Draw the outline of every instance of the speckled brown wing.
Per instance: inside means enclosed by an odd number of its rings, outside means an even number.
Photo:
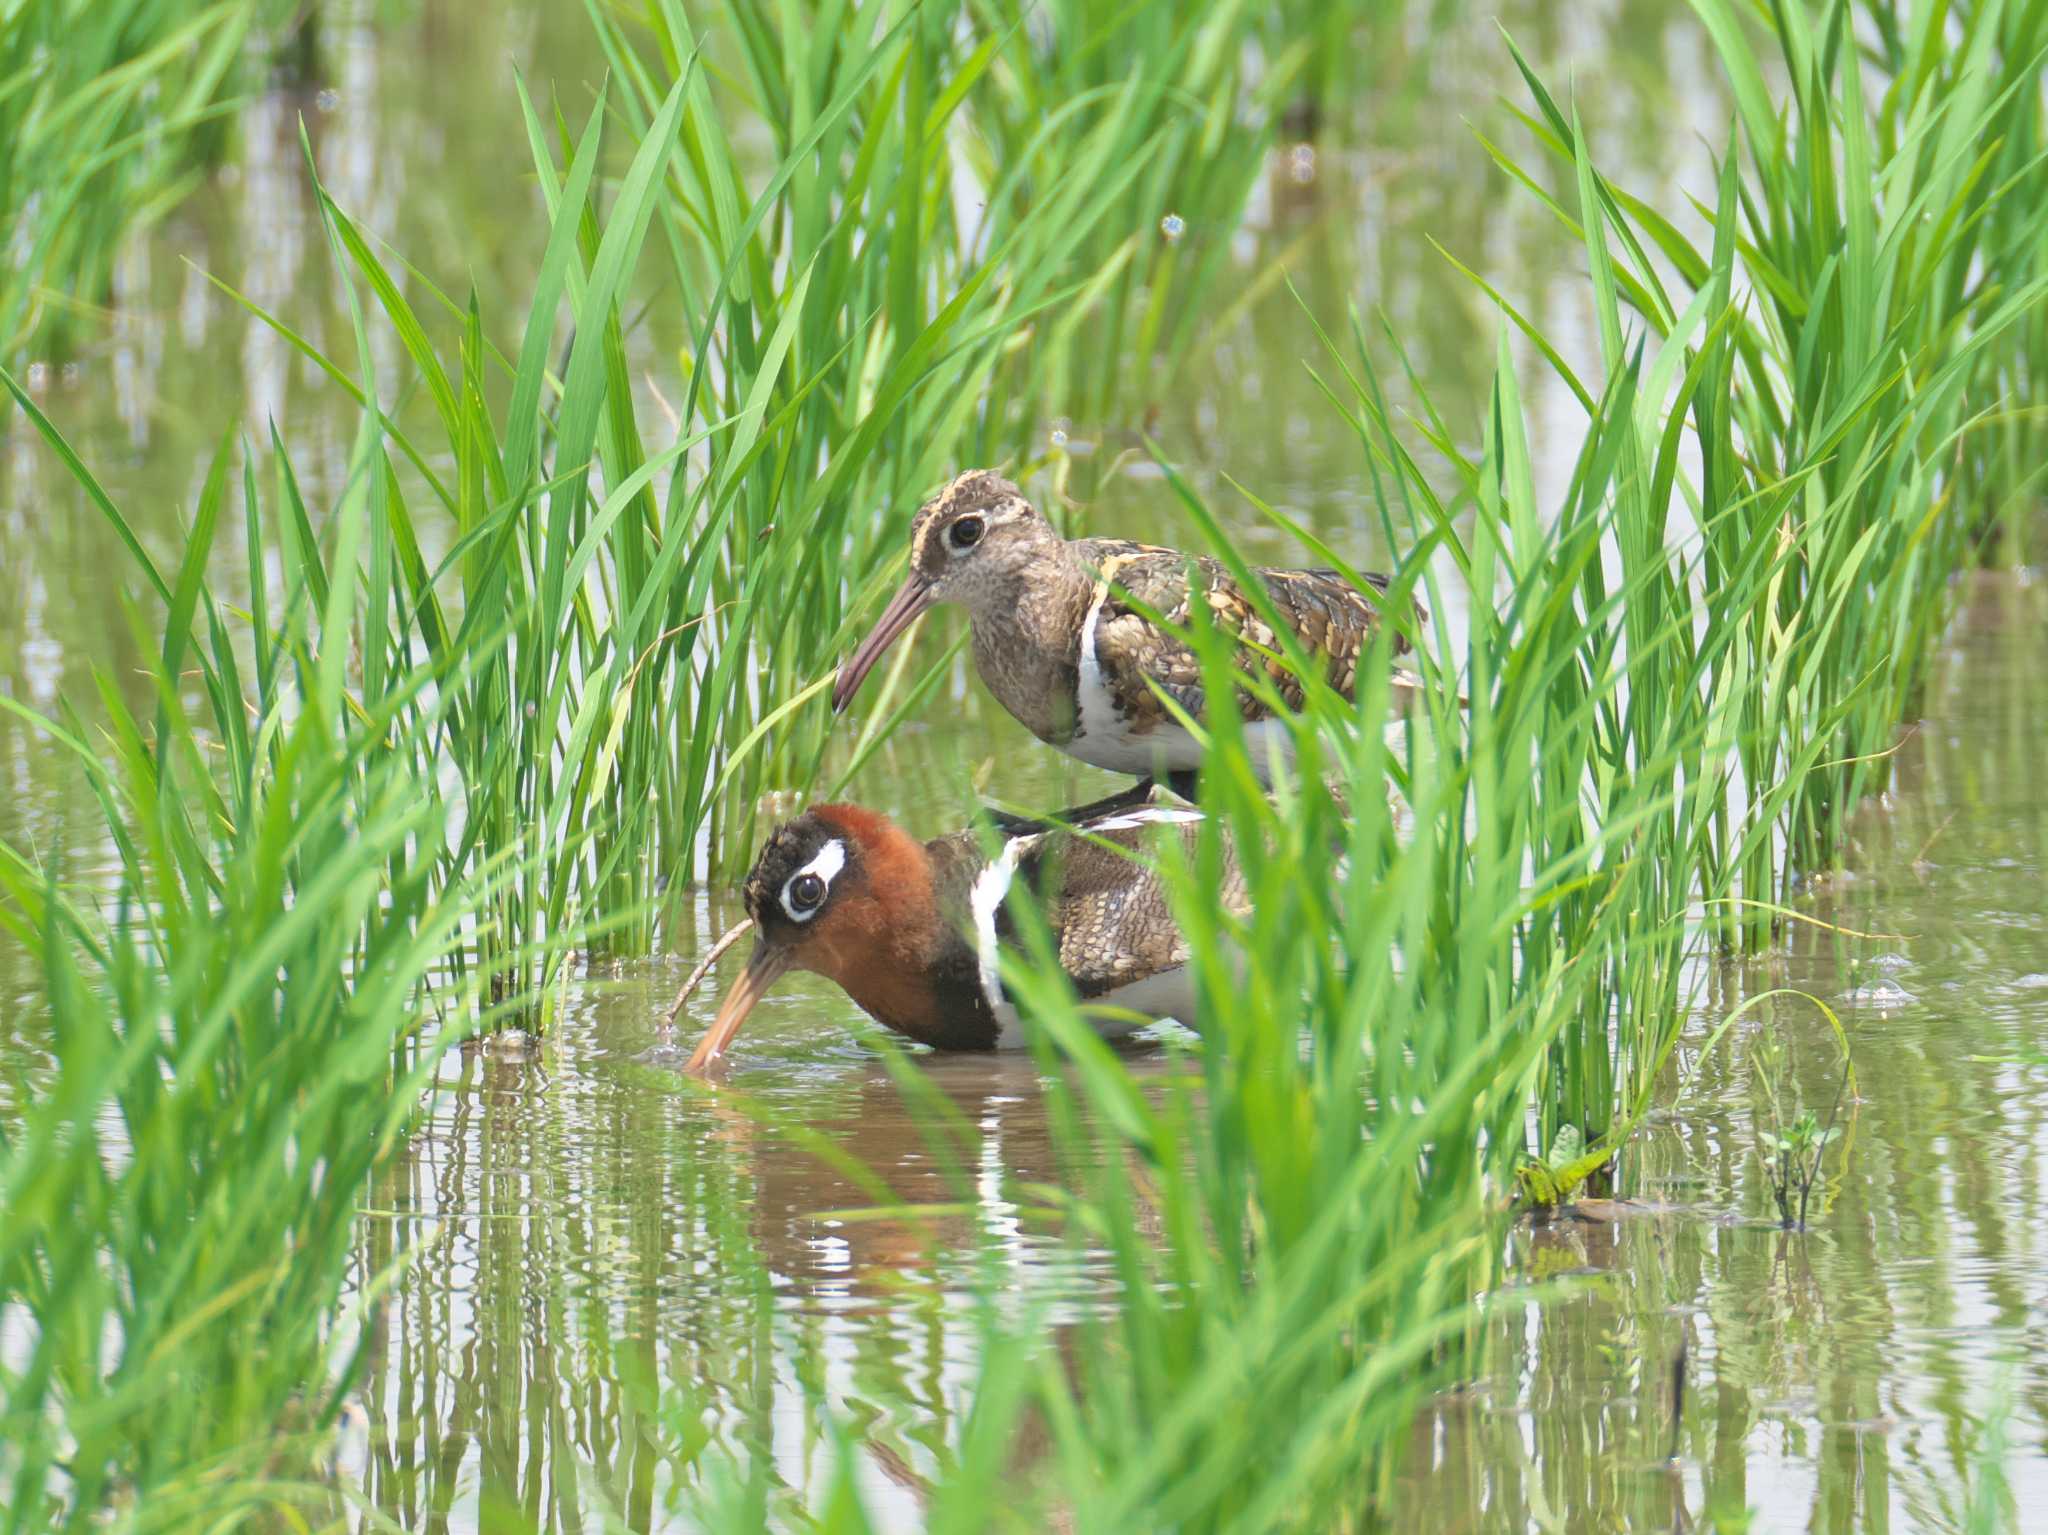
[[[1086,837],[1058,831],[1040,838],[1020,859],[1018,872],[1040,899],[1057,946],[1059,960],[1082,998],[1094,998],[1188,963],[1191,949],[1171,910],[1164,884],[1147,862],[1156,855],[1161,837],[1178,836],[1191,855],[1199,832],[1199,816],[1183,810],[1156,809],[1099,820],[1088,827]],[[1225,910],[1242,914],[1248,906],[1234,855],[1228,857],[1219,899]]]
[[[1190,615],[1187,557],[1176,551],[1113,540],[1089,539],[1076,544],[1083,562],[1109,582],[1096,631],[1097,659],[1117,707],[1138,734],[1163,721],[1168,711],[1147,682],[1148,678],[1193,717],[1201,719],[1206,703],[1195,653],[1138,609],[1159,613],[1172,625],[1185,625]],[[1379,607],[1334,571],[1264,568],[1255,571],[1302,647],[1324,662],[1328,683],[1347,699],[1353,693],[1358,661],[1373,643],[1384,620]],[[1192,561],[1217,628],[1240,638],[1239,664],[1248,672],[1262,669],[1287,707],[1299,710],[1304,700],[1300,683],[1276,657],[1282,650],[1264,617],[1221,563],[1205,557]],[[1240,690],[1238,707],[1246,720],[1262,719],[1271,712],[1259,698]],[[1398,631],[1391,646],[1397,655],[1412,648]],[[1388,579],[1371,573],[1365,578],[1384,592]],[[1427,620],[1417,604],[1416,622]]]

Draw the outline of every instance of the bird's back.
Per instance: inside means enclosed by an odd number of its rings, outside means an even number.
[[[1300,680],[1278,660],[1285,648],[1256,603],[1221,562],[1158,547],[1106,539],[1084,539],[1074,546],[1082,561],[1106,583],[1090,636],[1100,679],[1127,728],[1141,735],[1163,722],[1168,712],[1150,684],[1154,683],[1191,715],[1200,719],[1205,707],[1198,657],[1173,630],[1189,622],[1194,595],[1188,579],[1191,567],[1214,625],[1239,641],[1238,664],[1249,672],[1263,670],[1284,704],[1295,710],[1304,703]],[[1260,568],[1253,571],[1300,647],[1323,664],[1325,680],[1342,696],[1352,697],[1359,659],[1371,648],[1385,622],[1380,603],[1331,569]],[[1257,698],[1241,691],[1240,708],[1246,720],[1264,719],[1272,712]],[[1393,654],[1405,653],[1412,647],[1397,627],[1390,642]],[[1389,578],[1374,573],[1365,577],[1378,594],[1386,591]],[[1416,604],[1416,622],[1426,618]]]
[[[941,877],[955,890],[954,903],[981,942],[1019,943],[1018,919],[1005,897],[1020,880],[1047,925],[1057,958],[1083,999],[1101,998],[1189,963],[1190,946],[1172,910],[1165,881],[1153,866],[1162,836],[1177,836],[1186,855],[1193,857],[1203,816],[1191,807],[1146,803],[1081,820],[1072,828],[1024,823],[999,836],[993,857],[983,852],[982,833],[970,829],[927,843],[936,869],[952,871]],[[1233,854],[1227,846],[1218,898],[1224,910],[1240,914],[1245,908],[1244,886]]]

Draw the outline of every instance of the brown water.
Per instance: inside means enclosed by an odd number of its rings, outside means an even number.
[[[2010,1393],[2013,1485],[2025,1530],[2030,1509],[2048,1514],[2048,1463],[2041,1458],[2048,1245],[2042,1176],[2048,1169],[2048,923],[2048,790],[2039,773],[2042,707],[2048,702],[2048,595],[2037,585],[1987,578],[1975,584],[1939,658],[1923,719],[1901,751],[1890,801],[1861,812],[1847,870],[1805,908],[1835,924],[1892,936],[1848,945],[1808,927],[1779,962],[1722,978],[1688,1041],[1668,1106],[1635,1145],[1639,1185],[1668,1212],[1520,1234],[1514,1245],[1528,1275],[1582,1272],[1594,1278],[1586,1294],[1505,1329],[1495,1378],[1441,1408],[1420,1432],[1412,1489],[1453,1530],[1536,1529],[1546,1503],[1568,1529],[1673,1529],[1677,1508],[1753,1507],[1758,1530],[1929,1530],[1961,1527],[1976,1423],[1995,1394]],[[1801,987],[1841,1009],[1857,1077],[1804,1234],[1780,1232],[1754,1149],[1772,1036],[1787,1046],[1779,1072],[1824,1113],[1835,1094],[1840,1062],[1826,1021],[1805,1001],[1760,1014],[1703,1057],[1708,1028],[1743,995],[1773,986]],[[1691,1364],[1681,1427],[1673,1441],[1672,1362],[1682,1346]]]
[[[1577,1297],[1499,1323],[1490,1372],[1420,1423],[1399,1526],[1491,1531],[1701,1528],[1710,1512],[1754,1508],[1756,1530],[1960,1528],[1979,1424],[1997,1394],[2011,1398],[2014,1487],[2048,1509],[2041,1229],[2048,1063],[2033,1034],[2048,1001],[2048,781],[2035,776],[2048,681],[2048,616],[2039,587],[1989,580],[1969,589],[1886,804],[1861,815],[1847,873],[1809,896],[1816,917],[1886,938],[1852,942],[1798,928],[1780,962],[1711,978],[1664,1108],[1633,1148],[1632,1183],[1654,1210],[1515,1234],[1516,1279],[1584,1274]],[[917,1527],[920,1483],[961,1406],[984,1305],[1085,1307],[1104,1282],[1017,1207],[1019,1185],[1058,1175],[1038,1077],[1021,1061],[924,1059],[909,1067],[956,1111],[962,1141],[936,1144],[851,1005],[822,983],[787,982],[756,1015],[737,1059],[746,1111],[678,1082],[657,1020],[685,971],[735,913],[719,892],[701,896],[673,953],[575,980],[556,1035],[451,1059],[424,1125],[367,1198],[355,1284],[413,1255],[371,1334],[345,1472],[405,1529],[575,1528],[614,1507],[633,1528],[670,1522],[663,1436],[701,1434],[768,1471],[776,1501],[805,1502],[832,1479],[832,1422],[852,1426],[861,1483],[889,1530]],[[236,171],[135,249],[106,344],[34,385],[162,555],[224,423],[278,424],[308,478],[339,474],[355,419],[347,404],[196,274],[210,269],[329,344],[348,334],[297,156],[301,112],[340,202],[446,287],[476,283],[488,313],[515,313],[540,239],[508,69],[578,102],[601,70],[575,8],[446,2],[329,27],[317,82],[254,102]],[[1463,123],[1512,136],[1495,96],[1521,97],[1488,16],[1387,30],[1358,113],[1303,185],[1282,161],[1233,240],[1248,275],[1292,243],[1294,280],[1321,315],[1383,307],[1453,420],[1470,416],[1494,357],[1497,318],[1425,238],[1493,277],[1579,363],[1592,348],[1577,251],[1531,199],[1510,193]],[[1302,366],[1316,345],[1283,290],[1256,302],[1162,403],[1161,440],[1224,508],[1226,473],[1308,519],[1360,561],[1381,554],[1353,443]],[[17,422],[0,448],[0,688],[38,708],[88,695],[94,665],[126,681],[133,643],[105,584],[122,562],[109,534]],[[1510,7],[1508,25],[1555,83],[1577,75],[1604,163],[1667,207],[1698,180],[1727,114],[1706,49],[1681,6]],[[1064,804],[1099,782],[1037,750],[962,677],[953,699],[876,756],[852,791],[927,834],[955,825],[959,760],[1007,799]],[[1753,1014],[1704,1054],[1711,1027],[1745,995],[1787,984],[1842,1005],[1858,1077],[1803,1236],[1773,1229],[1756,1149],[1765,1086],[1826,1108],[1838,1062],[1827,1023],[1806,1003]],[[0,715],[0,835],[81,858],[99,820],[61,756]],[[1525,372],[1540,475],[1562,480],[1577,434],[1569,395]],[[29,977],[0,950],[0,1050],[36,1057]],[[1173,532],[1156,483],[1126,474],[1108,492],[1134,530]],[[926,1216],[877,1221],[858,1163]],[[1183,1069],[1166,1049],[1132,1063],[1148,1079]],[[659,335],[636,339],[642,371],[661,376]],[[693,1001],[682,1044],[708,1019],[716,989]],[[1098,441],[1103,423],[1074,422],[1073,447]],[[1673,1360],[1688,1366],[1674,1434]]]

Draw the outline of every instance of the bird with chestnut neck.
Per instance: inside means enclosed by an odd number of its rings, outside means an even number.
[[[745,1020],[777,980],[794,969],[815,972],[838,984],[867,1014],[897,1033],[941,1050],[992,1050],[1028,1044],[1027,1023],[1002,985],[1000,954],[1017,940],[1014,901],[1032,901],[1050,934],[1058,962],[1101,1035],[1116,1038],[1162,1016],[1196,1021],[1189,943],[1172,916],[1163,879],[1147,855],[1152,837],[1178,837],[1191,854],[1202,817],[1190,807],[1126,799],[1114,809],[1088,807],[1039,821],[972,827],[921,843],[884,815],[852,804],[822,804],[778,828],[766,842],[742,890],[756,939],[751,960],[687,1063],[701,1071],[726,1055]],[[1233,858],[1227,860],[1220,896],[1225,909],[1242,912],[1247,898]]]

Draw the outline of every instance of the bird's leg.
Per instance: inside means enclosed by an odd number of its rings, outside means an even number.
[[[1169,772],[1166,776],[1166,784],[1174,794],[1191,803],[1197,803],[1197,771],[1193,769],[1177,769]]]

